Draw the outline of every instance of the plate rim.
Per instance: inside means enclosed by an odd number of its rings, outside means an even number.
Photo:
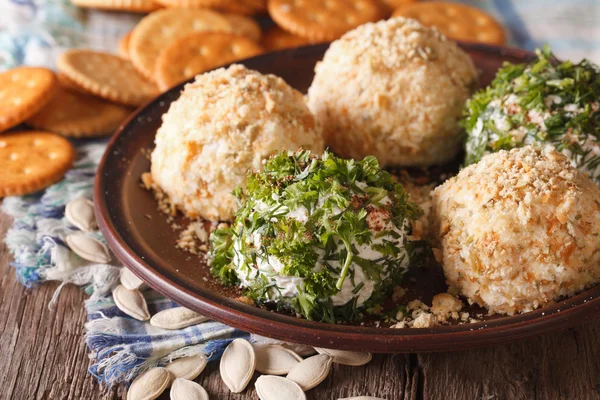
[[[322,323],[275,313],[239,302],[239,307],[233,308],[221,304],[192,291],[163,275],[146,263],[122,238],[110,215],[107,204],[105,170],[116,145],[129,126],[151,106],[174,91],[180,90],[194,78],[167,90],[146,103],[131,114],[110,139],[98,167],[94,184],[94,206],[99,228],[113,253],[123,264],[155,290],[183,306],[200,312],[215,320],[244,331],[282,340],[318,346],[351,350],[362,349],[374,352],[387,353],[432,352],[454,350],[511,342],[523,338],[575,326],[600,315],[600,284],[572,297],[534,311],[504,318],[515,318],[517,322],[494,325],[493,320],[461,325],[401,329],[368,327],[352,325]],[[471,51],[525,59],[534,56],[532,52],[508,47],[459,42],[460,47]],[[321,44],[273,52],[237,62],[242,63],[272,58],[278,55],[301,55],[305,52],[324,51],[330,44]],[[560,303],[568,309],[547,313],[542,311],[560,307]],[[595,289],[597,295],[588,300],[582,299]]]

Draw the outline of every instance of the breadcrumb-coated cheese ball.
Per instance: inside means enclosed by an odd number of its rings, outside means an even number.
[[[453,42],[446,39],[437,29],[426,27],[414,20],[397,17],[389,20],[365,24],[349,32],[331,44],[323,59],[315,68],[315,77],[308,93],[308,106],[322,124],[326,144],[343,157],[360,159],[368,155],[375,155],[382,166],[424,166],[443,163],[452,159],[461,147],[459,120],[465,103],[474,87],[477,75],[471,58]]]
[[[432,222],[433,243],[442,249],[444,272],[451,291],[462,294],[470,301],[485,307],[492,313],[514,314],[529,311],[558,298],[572,295],[600,281],[600,188],[583,173],[575,169],[564,155],[553,151],[545,152],[531,146],[484,156],[481,161],[468,167],[433,191]]]
[[[234,65],[197,76],[195,81],[185,86],[180,98],[171,105],[156,136],[151,159],[151,170],[153,181],[166,193],[171,203],[189,217],[200,217],[212,220],[231,220],[237,205],[231,192],[239,186],[244,187],[248,170],[261,170],[263,160],[278,151],[296,150],[302,148],[318,154],[323,152],[322,131],[305,104],[302,94],[274,75],[263,75],[239,65]]]

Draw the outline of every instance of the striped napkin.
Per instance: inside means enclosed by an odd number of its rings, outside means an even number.
[[[133,319],[122,313],[115,305],[109,291],[118,281],[120,265],[94,264],[72,258],[63,238],[76,230],[64,217],[65,204],[80,196],[91,198],[95,169],[107,143],[106,141],[77,141],[78,160],[62,181],[35,195],[5,198],[2,205],[3,211],[15,218],[5,240],[14,257],[13,266],[21,283],[29,287],[48,280],[61,281],[53,302],[64,284],[73,283],[82,286],[91,297],[85,302],[88,315],[86,340],[94,361],[89,372],[108,385],[129,381],[146,368],[163,365],[176,358],[203,353],[213,359],[218,358],[224,348],[233,338],[244,337],[256,342],[266,340],[215,322],[207,322],[181,330],[167,331]],[[69,47],[83,47],[112,51],[117,48],[118,38],[130,30],[138,20],[139,16],[76,9],[68,0],[0,0],[0,71],[19,65],[41,65],[53,68],[56,56]],[[559,57],[576,61],[585,57],[600,63],[600,2],[596,0],[467,0],[463,2],[483,9],[495,16],[507,28],[510,44],[531,50],[548,42]],[[151,313],[178,306],[171,301],[150,290],[144,292]],[[99,233],[94,233],[97,239],[104,240]]]
[[[97,264],[86,261],[74,255],[65,244],[66,235],[79,231],[64,218],[65,207],[68,202],[79,197],[92,198],[95,171],[106,146],[105,140],[79,143],[78,158],[73,169],[67,172],[63,180],[40,193],[28,196],[4,198],[2,210],[14,218],[14,223],[7,233],[5,240],[14,260],[11,264],[15,269],[19,281],[28,287],[50,280],[62,281],[49,306],[52,307],[64,285],[70,283],[82,286],[90,296],[85,305],[87,311],[86,338],[93,362],[89,372],[108,385],[131,381],[138,373],[155,366],[161,366],[180,357],[205,353],[210,360],[218,358],[228,343],[235,338],[242,337],[255,342],[265,340],[220,323],[211,321],[178,330],[165,330],[131,318],[116,307],[109,291],[118,283],[121,267],[113,256],[113,264]],[[179,305],[152,290],[143,291],[151,314]],[[105,241],[99,231],[91,233],[94,238]]]

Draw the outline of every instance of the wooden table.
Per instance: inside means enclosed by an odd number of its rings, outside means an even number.
[[[336,366],[326,381],[308,393],[308,399],[332,399],[360,395],[375,395],[389,400],[410,399],[463,399],[467,400],[536,399],[600,399],[600,319],[579,327],[502,346],[436,354],[375,355],[372,362],[364,367]],[[49,311],[48,304],[58,284],[50,283],[28,290],[17,282],[14,271],[7,265],[11,257],[3,243],[0,248],[0,399],[105,399],[124,398],[124,388],[109,389],[98,384],[87,373],[89,362],[84,337],[85,313],[83,303],[85,296],[77,287],[65,287],[55,308]],[[213,399],[256,399],[252,381],[244,394],[230,394],[220,378],[217,363],[212,362],[199,379]],[[4,237],[11,220],[6,216],[0,214],[0,237]]]

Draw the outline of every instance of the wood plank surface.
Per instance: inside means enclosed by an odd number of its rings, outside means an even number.
[[[362,395],[376,396],[390,400],[429,399],[499,400],[504,399],[600,399],[600,320],[578,327],[506,345],[465,351],[433,354],[391,355],[375,355],[372,362],[364,367],[336,366],[325,382],[307,393],[309,399],[334,399]],[[9,265],[10,256],[5,246],[0,244],[0,399],[124,399],[124,387],[109,389],[98,384],[87,372],[89,364],[84,338],[85,313],[83,303],[85,296],[77,287],[66,287],[62,290],[57,305],[51,310],[47,307],[58,284],[50,283],[30,289],[25,288],[17,282],[14,272]],[[230,394],[220,379],[217,363],[211,363],[198,380],[214,399],[257,399],[252,383],[243,394]],[[0,237],[3,237],[11,221],[6,215],[0,215]],[[169,399],[167,394],[160,398]]]

